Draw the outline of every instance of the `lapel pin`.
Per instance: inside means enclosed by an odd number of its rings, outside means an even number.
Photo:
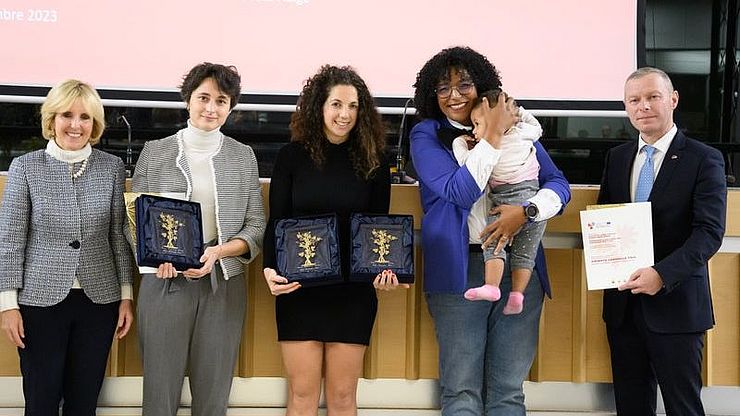
[[[674,154],[674,155],[671,156],[672,161],[673,160],[678,159],[678,156]]]

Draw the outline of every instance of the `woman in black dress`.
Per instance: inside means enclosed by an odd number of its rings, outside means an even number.
[[[387,290],[398,286],[397,278],[391,271],[385,271],[377,276],[373,283],[348,282],[349,258],[349,225],[351,212],[388,214],[390,195],[389,169],[381,163],[385,140],[384,128],[366,84],[352,68],[327,65],[306,82],[290,125],[293,140],[281,149],[276,160],[270,186],[270,216],[264,242],[265,277],[272,294],[276,296],[276,315],[278,335],[289,384],[287,415],[316,415],[321,391],[322,365],[325,369],[325,393],[328,412],[333,415],[355,415],[357,411],[356,396],[357,382],[362,373],[364,353],[368,344],[377,309],[375,288]],[[290,282],[275,272],[274,225],[278,219],[332,213],[337,215],[343,283],[327,286],[301,288],[298,282]]]

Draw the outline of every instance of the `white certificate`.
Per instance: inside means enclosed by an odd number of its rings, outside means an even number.
[[[638,268],[653,266],[654,262],[651,208],[650,202],[641,202],[616,205],[591,206],[586,210],[580,212],[581,225],[588,290],[594,290],[615,288],[627,281],[630,275]]]

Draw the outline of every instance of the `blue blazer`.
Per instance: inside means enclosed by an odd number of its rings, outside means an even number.
[[[654,267],[663,279],[665,287],[655,296],[633,295],[628,291],[622,292],[613,289],[604,291],[603,318],[607,325],[618,326],[622,323],[629,298],[641,302],[647,326],[652,331],[660,333],[684,333],[705,331],[713,326],[714,321],[707,266],[708,259],[719,249],[723,239],[726,213],[726,183],[723,157],[719,151],[678,132],[670,146],[656,178],[649,199],[652,205],[653,241],[655,261]],[[598,203],[631,203],[630,184],[632,168],[637,151],[637,140],[614,148],[607,153]]]
[[[422,241],[424,260],[424,291],[432,293],[463,293],[467,288],[467,271],[469,247],[469,236],[467,220],[471,207],[483,194],[466,166],[460,166],[456,160],[451,149],[440,141],[437,133],[441,127],[452,127],[447,120],[425,119],[414,126],[410,135],[411,153],[419,181],[422,208],[425,213],[422,224]],[[541,188],[551,189],[559,195],[564,207],[570,199],[570,189],[567,181],[561,171],[557,169],[544,149],[539,142],[535,143],[537,159],[540,165],[539,182]],[[540,245],[535,267],[544,291],[551,297],[550,286],[545,264],[544,253]]]

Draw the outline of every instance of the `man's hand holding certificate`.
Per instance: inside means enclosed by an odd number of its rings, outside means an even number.
[[[650,202],[615,205],[589,206],[586,211],[580,211],[581,224],[588,289],[592,290],[616,288],[627,282],[632,274],[637,270],[654,265],[651,208]]]

